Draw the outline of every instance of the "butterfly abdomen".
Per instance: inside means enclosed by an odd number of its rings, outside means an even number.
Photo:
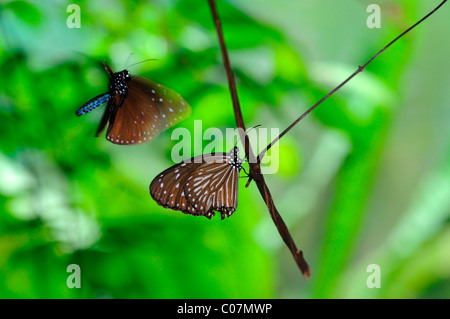
[[[93,110],[107,101],[112,97],[109,93],[104,93],[106,94],[103,94],[93,98],[86,103],[79,109],[75,113],[79,116],[89,112]]]

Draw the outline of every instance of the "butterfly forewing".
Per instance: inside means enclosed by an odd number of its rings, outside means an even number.
[[[161,117],[161,122],[164,130],[189,117],[191,113],[191,109],[187,102],[176,92],[162,85],[141,77],[132,77],[133,84],[144,93],[149,96],[150,100],[158,107]]]
[[[152,182],[150,186],[150,193],[153,199],[160,205],[166,208],[182,211],[186,213],[196,215],[195,209],[190,205],[185,196],[183,186],[191,171],[195,169],[198,164],[192,164],[188,166],[184,161],[166,170],[157,176]]]

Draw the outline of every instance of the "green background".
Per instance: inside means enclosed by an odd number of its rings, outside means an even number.
[[[2,1],[0,9],[0,298],[450,298],[450,116],[449,27],[450,8],[448,4],[385,52],[339,92],[323,104],[283,138],[278,145],[279,171],[265,177],[278,209],[310,265],[313,277],[304,281],[290,253],[282,241],[253,182],[247,190],[245,177],[240,180],[239,205],[233,216],[225,220],[194,217],[159,207],[149,196],[148,187],[153,177],[173,164],[169,153],[177,141],[171,139],[172,128],[147,145],[119,146],[93,136],[104,107],[78,118],[74,113],[85,101],[107,90],[107,77],[95,61],[109,61],[115,71],[145,59],[158,59],[130,67],[130,72],[149,78],[179,92],[192,105],[192,116],[176,126],[194,130],[194,120],[202,120],[202,129],[235,127],[226,77],[207,1],[75,1],[81,7],[81,28],[67,28],[67,1]],[[368,29],[366,7],[375,1],[333,0],[276,1],[262,0],[232,0],[217,1],[246,125],[282,129],[365,62],[388,42],[431,10],[439,1],[377,1],[381,8],[381,29]],[[81,289],[67,288],[68,264],[81,266]],[[380,265],[382,288],[367,288],[368,265]]]

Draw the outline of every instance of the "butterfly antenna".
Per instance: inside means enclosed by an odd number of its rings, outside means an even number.
[[[156,60],[158,59],[147,59],[142,61],[129,65],[129,66],[125,68],[127,69],[138,64],[143,63],[149,61]]]
[[[261,126],[261,124],[257,124],[259,125],[256,125],[250,128],[245,131],[245,135],[247,135],[251,130],[256,128],[260,126]],[[236,146],[238,142],[239,140],[240,142],[240,136],[235,143],[234,147],[235,146]]]
[[[134,53],[135,52],[131,52],[128,56],[126,60],[124,65],[124,69],[127,69],[126,65],[127,65],[131,57]]]

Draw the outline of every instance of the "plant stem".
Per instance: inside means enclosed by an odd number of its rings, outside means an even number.
[[[342,87],[354,77],[365,69],[368,64],[369,64],[383,52],[402,37],[425,20],[440,8],[447,0],[443,0],[437,7],[431,11],[425,16],[394,39],[390,42],[383,48],[380,50],[364,64],[358,67],[358,69],[345,80],[316,103],[306,111],[273,140],[262,150],[258,156],[257,160],[260,161],[264,156],[269,149],[276,143],[298,123],[317,107]]]
[[[261,171],[260,162],[254,160],[254,155],[247,134],[245,134],[245,125],[242,114],[237,93],[233,72],[230,64],[220,21],[215,2],[215,0],[209,0],[209,3],[218,37],[223,58],[224,65],[227,75],[237,127],[243,130],[239,130],[242,142],[244,140],[245,155],[248,161],[250,169],[250,176],[255,182],[274,222],[281,236],[291,252],[296,262],[304,277],[308,278],[311,273],[310,269],[303,256],[302,251],[298,250],[287,227],[276,208],[271,194],[265,181]]]

